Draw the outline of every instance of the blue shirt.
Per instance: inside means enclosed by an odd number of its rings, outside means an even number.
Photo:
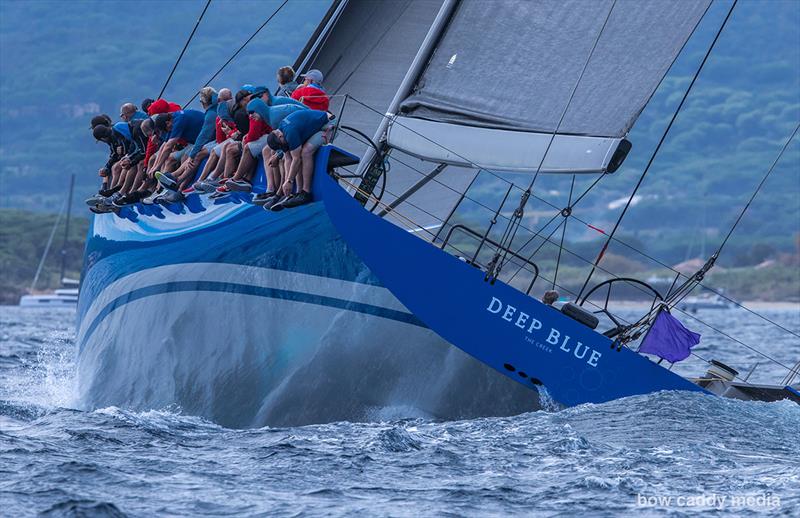
[[[131,120],[143,120],[148,118],[148,115],[142,111],[141,110],[137,110],[132,117]]]
[[[285,104],[273,106],[268,106],[260,99],[253,99],[248,103],[247,108],[248,112],[252,112],[256,113],[272,128],[278,128],[280,124],[287,116],[296,111],[309,109],[305,105],[299,104]]]
[[[192,148],[189,153],[189,158],[194,158],[200,151],[205,144],[214,140],[216,131],[215,124],[217,116],[217,110],[218,104],[214,103],[206,109],[203,119],[202,128],[195,140]]]
[[[300,147],[312,136],[328,124],[328,116],[327,112],[307,109],[296,111],[288,115],[280,124],[277,129],[281,130],[287,142],[290,151]]]
[[[191,143],[195,142],[203,126],[204,118],[204,113],[193,109],[184,110],[172,113],[172,128],[167,139],[179,138]]]

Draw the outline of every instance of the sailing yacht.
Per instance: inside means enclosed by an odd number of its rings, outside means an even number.
[[[708,9],[711,0],[642,3],[634,0],[581,1],[335,0],[295,63],[295,70],[323,69],[338,125],[334,142],[319,149],[315,159],[314,204],[272,214],[249,203],[252,192],[214,200],[192,195],[182,204],[131,207],[94,217],[87,242],[78,317],[80,391],[87,404],[150,408],[173,405],[230,426],[260,426],[380,418],[382,408],[411,409],[436,418],[506,415],[538,408],[542,396],[567,406],[665,390],[682,390],[750,399],[800,401],[795,371],[780,384],[751,390],[735,370],[717,361],[699,378],[684,378],[669,368],[676,357],[664,344],[691,350],[693,336],[669,313],[702,279],[717,258],[714,254],[697,274],[676,280],[667,294],[640,280],[614,277],[590,284],[560,309],[540,302],[532,290],[543,277],[527,245],[539,235],[525,226],[525,209],[535,198],[538,175],[594,175],[598,180],[617,171],[632,147],[627,134]],[[631,285],[653,300],[649,310],[634,321],[624,321],[608,307],[613,287]],[[495,207],[470,196],[470,187],[487,175],[503,180]],[[500,71],[520,88],[487,88],[485,78]],[[265,191],[263,164],[258,164],[253,193]],[[581,197],[556,212],[556,217],[572,218]],[[591,270],[602,268],[602,251]]]
[[[78,302],[79,288],[79,281],[65,277],[66,269],[66,248],[69,236],[71,217],[71,209],[74,190],[75,174],[70,176],[69,194],[53,226],[38,266],[28,294],[22,296],[18,305],[22,307],[55,308],[75,308]],[[51,292],[37,293],[36,286],[51,247],[55,233],[59,226],[65,211],[66,217],[61,252],[60,280],[62,287]]]

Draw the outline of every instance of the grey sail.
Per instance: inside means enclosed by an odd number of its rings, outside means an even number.
[[[357,129],[371,138],[380,124],[388,107],[442,4],[442,0],[343,0],[334,4],[297,62],[297,68],[301,70],[316,68],[325,74],[325,87],[331,98],[330,110],[340,117],[340,125]],[[423,190],[410,197],[403,207],[403,219],[393,220],[405,228],[413,229],[432,226],[445,218],[476,172],[448,167]],[[381,202],[389,204],[435,168],[436,164],[426,163],[414,157],[399,153],[389,159],[391,169],[387,175],[386,191]],[[366,150],[365,141],[353,137],[354,132],[342,128],[336,135],[336,144],[359,154]],[[345,94],[352,97],[345,101]]]
[[[710,0],[655,1],[629,0],[507,0],[500,2],[461,0],[415,89],[403,101],[388,134],[390,145],[412,155],[437,162],[523,172],[537,170],[553,133],[558,131],[541,168],[545,172],[581,173],[606,171],[621,140],[626,135],[708,7]]]

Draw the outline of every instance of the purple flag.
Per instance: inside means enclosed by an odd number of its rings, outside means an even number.
[[[683,360],[689,356],[692,348],[700,342],[701,335],[689,330],[666,310],[662,310],[658,314],[647,335],[640,346],[638,352],[656,355],[672,363]]]

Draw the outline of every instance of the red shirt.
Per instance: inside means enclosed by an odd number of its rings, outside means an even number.
[[[329,105],[329,98],[325,92],[325,91],[317,87],[313,85],[302,86],[296,89],[292,94],[292,98],[301,102],[311,109],[323,111],[328,111]]]
[[[219,117],[217,117],[215,123],[215,133],[216,143],[220,143],[226,140],[228,137],[225,131],[222,126],[222,119]],[[233,123],[227,123],[230,125]]]
[[[272,128],[262,120],[259,118],[257,119],[251,116],[250,119],[249,131],[243,140],[243,145],[253,141],[257,140],[266,134],[271,132]]]
[[[146,149],[144,160],[144,167],[147,169],[150,157],[158,150],[159,146],[158,141],[155,135],[149,137]]]

